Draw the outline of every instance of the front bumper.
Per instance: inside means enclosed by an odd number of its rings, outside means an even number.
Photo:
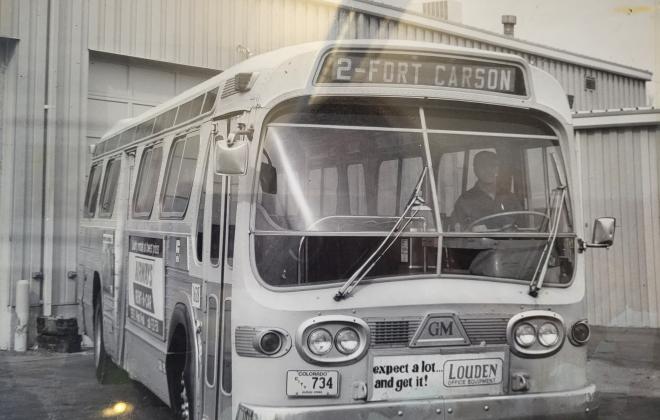
[[[339,405],[292,407],[268,407],[241,403],[235,420],[323,420],[354,419],[374,420],[381,419],[421,420],[480,419],[588,419],[597,418],[598,403],[595,397],[596,389],[594,384],[581,389],[560,392],[480,397],[367,403]]]

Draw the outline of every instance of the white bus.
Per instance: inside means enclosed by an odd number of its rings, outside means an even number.
[[[609,247],[615,234],[613,218],[597,219],[591,242],[583,240],[577,154],[566,95],[555,79],[516,56],[423,43],[361,40],[304,44],[254,57],[138,117],[118,123],[95,145],[84,204],[79,255],[84,329],[94,340],[98,380],[103,380],[118,366],[151,390],[184,419],[381,419],[590,417],[597,411],[594,386],[587,381],[584,252],[589,247]]]

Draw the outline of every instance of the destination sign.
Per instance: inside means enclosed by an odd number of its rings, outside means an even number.
[[[512,65],[443,56],[421,55],[397,53],[367,52],[348,51],[350,52],[332,52],[326,55],[315,83],[324,84],[344,84],[348,83],[426,86],[474,90],[521,95],[526,95],[522,68]]]

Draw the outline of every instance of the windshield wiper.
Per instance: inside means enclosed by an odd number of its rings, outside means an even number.
[[[347,297],[352,291],[369,272],[397,240],[401,234],[421,209],[415,207],[422,207],[425,203],[424,199],[419,195],[425,178],[429,169],[425,166],[421,174],[401,216],[398,218],[393,228],[370,256],[366,260],[351,276],[342,286],[333,297],[334,301],[339,301]],[[414,212],[409,216],[405,217],[413,208]]]
[[[551,153],[552,160],[554,165],[555,175],[561,185],[554,190],[556,193],[553,199],[554,204],[551,209],[551,215],[553,215],[550,225],[550,233],[540,257],[536,268],[529,285],[529,289],[528,294],[533,297],[537,297],[539,291],[542,287],[547,272],[549,260],[551,256],[555,241],[558,234],[562,208],[563,208],[566,196],[567,188],[563,173],[559,171],[559,165],[555,154]]]

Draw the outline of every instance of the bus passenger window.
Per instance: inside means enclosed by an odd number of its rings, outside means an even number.
[[[399,160],[389,160],[381,163],[378,174],[377,214],[380,216],[393,216],[396,214],[397,200],[397,190],[398,172]]]
[[[229,200],[228,212],[227,221],[228,219],[227,228],[227,249],[226,254],[227,264],[233,268],[234,247],[235,229],[238,198],[238,177],[230,177]]]
[[[149,218],[151,214],[154,202],[162,158],[162,146],[153,146],[144,149],[141,160],[138,175],[135,192],[133,215],[134,218]]]
[[[173,144],[164,183],[165,187],[163,195],[162,208],[162,214],[163,218],[183,218],[187,208],[192,188],[199,147],[199,135],[195,135],[190,137],[177,139]]]
[[[95,213],[96,207],[96,203],[98,194],[100,177],[101,173],[101,164],[96,164],[92,166],[89,177],[88,185],[85,197],[84,208],[86,218],[87,217],[93,217]]]
[[[109,218],[112,216],[116,194],[118,186],[117,182],[119,175],[121,166],[121,162],[120,158],[116,158],[109,161],[106,168],[106,172],[102,189],[99,214],[99,217]]]
[[[352,164],[347,166],[348,188],[350,212],[351,215],[367,215],[367,209],[365,185],[364,166],[361,162],[358,164]]]

